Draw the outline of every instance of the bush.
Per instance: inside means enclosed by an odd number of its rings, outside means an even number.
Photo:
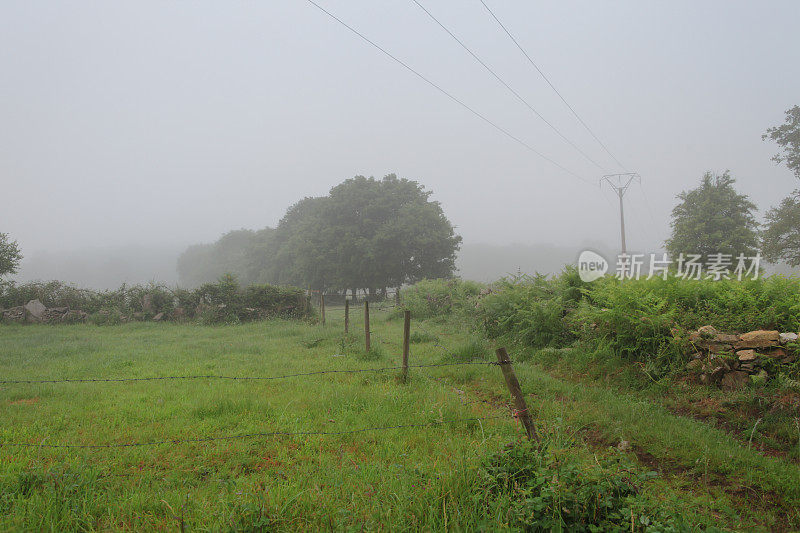
[[[96,325],[117,325],[123,323],[123,316],[119,310],[115,308],[109,309],[102,309],[90,315],[89,318],[90,322]]]
[[[308,315],[305,292],[301,289],[294,287],[281,287],[269,285],[251,285],[244,290],[243,301],[246,308],[253,308],[262,310],[269,315],[280,316],[286,318],[302,318]]]
[[[122,286],[117,290],[97,291],[82,289],[57,281],[28,283],[21,285],[11,283],[0,285],[0,308],[7,308],[23,305],[34,299],[39,299],[47,308],[64,307],[89,313],[91,321],[96,324],[115,324],[135,318],[148,319],[161,313],[170,318],[195,318],[204,323],[231,323],[277,316],[287,318],[306,318],[312,311],[307,304],[304,291],[298,288],[257,285],[241,288],[233,275],[224,275],[218,282],[205,284],[195,290],[177,289],[172,290],[164,285],[153,283],[145,285]],[[181,307],[181,315],[175,312]]]
[[[69,307],[73,309],[80,309],[90,313],[98,311],[102,306],[102,300],[99,294],[93,291],[79,289],[71,285],[57,281],[48,282],[34,282],[18,285],[12,282],[0,286],[0,308],[9,308],[22,305],[34,299],[39,299],[46,307]]]
[[[142,313],[143,318],[150,318],[160,313],[170,315],[174,311],[176,299],[173,291],[164,285],[151,282],[149,285],[134,285],[127,289],[122,299],[125,312],[129,314],[134,313]]]
[[[672,329],[678,325],[678,311],[660,291],[654,289],[653,280],[643,281],[626,280],[621,282],[613,278],[607,278],[593,286],[588,292],[589,297],[582,301],[571,322],[582,338],[609,349],[618,356],[632,360],[648,360],[657,362],[659,367],[665,368],[683,361],[681,343],[672,335]]]
[[[609,352],[625,359],[643,362],[652,370],[666,371],[682,364],[686,355],[685,332],[706,325],[712,325],[721,331],[744,332],[757,329],[800,330],[800,279],[777,276],[755,280],[686,280],[675,277],[619,281],[611,275],[588,284],[581,282],[574,268],[568,268],[557,277],[525,276],[503,279],[492,286],[492,292],[479,300],[475,313],[485,333],[491,338],[506,336],[535,348],[567,346],[581,340],[597,352]]]
[[[475,302],[481,291],[486,286],[481,283],[456,279],[447,280],[442,279],[420,281],[416,284],[401,291],[402,308],[411,311],[413,317],[420,319],[470,313],[474,307]]]
[[[529,345],[539,347],[559,347],[574,341],[576,337],[569,327],[566,319],[582,299],[586,284],[582,282],[573,268],[567,268],[559,277],[551,278],[541,275],[529,276],[525,275],[502,279],[492,286],[492,292],[480,300],[475,310],[486,335],[493,338],[510,335]]]
[[[268,285],[254,285],[241,289],[234,277],[226,274],[216,283],[207,283],[197,289],[198,301],[196,308],[200,313],[199,319],[205,323],[233,323],[267,317],[305,318],[310,316],[311,310],[307,303],[304,290],[294,287],[280,287]]]
[[[583,464],[572,449],[562,449],[546,444],[542,447],[526,442],[508,446],[483,464],[485,489],[491,497],[505,500],[508,506],[508,518],[512,527],[528,531],[631,531],[633,517],[636,521],[637,529],[672,531],[678,526],[669,512],[659,509],[658,502],[650,501],[640,493],[640,488],[657,474],[653,472],[634,472],[610,460]]]
[[[117,290],[95,291],[80,288],[59,281],[33,282],[20,285],[12,284],[4,286],[0,298],[0,307],[8,308],[25,304],[31,300],[38,299],[47,307],[66,307],[94,314],[102,309],[114,309],[125,315],[143,312],[144,296],[150,299],[151,309],[150,316],[161,312],[170,313],[174,306],[174,296],[171,290],[163,285],[152,283],[146,285],[122,286]]]

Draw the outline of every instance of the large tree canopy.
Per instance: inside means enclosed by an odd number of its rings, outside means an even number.
[[[398,286],[425,278],[451,277],[455,269],[455,255],[460,246],[461,239],[445,216],[439,203],[430,200],[431,193],[418,183],[389,174],[381,180],[357,176],[334,187],[327,196],[303,199],[289,208],[275,230],[255,232],[243,230],[226,234],[215,244],[190,247],[179,259],[179,271],[183,283],[196,284],[214,279],[226,272],[232,272],[244,282],[262,282],[299,285],[328,290],[366,289],[372,291]]]
[[[429,199],[431,193],[418,183],[390,174],[381,180],[357,176],[333,188],[327,197],[306,199],[291,207],[278,226],[275,240],[276,252],[274,281],[303,284],[322,289],[375,289],[398,286],[427,277],[450,277],[455,270],[455,255],[462,241],[442,211],[440,204]]]
[[[736,256],[741,253],[748,255],[755,254],[758,242],[757,223],[754,214],[756,207],[745,195],[738,194],[733,185],[736,181],[726,172],[720,176],[707,173],[703,176],[699,187],[677,195],[680,202],[672,211],[672,235],[665,243],[667,250],[672,257],[676,257],[680,254],[700,254],[706,261],[710,254],[722,253]]]

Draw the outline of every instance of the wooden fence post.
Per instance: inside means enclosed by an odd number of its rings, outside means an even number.
[[[345,298],[345,306],[344,327],[344,331],[345,335],[347,335],[349,331],[349,314],[350,308],[349,303],[349,299]]]
[[[505,348],[501,347],[496,350],[497,358],[508,388],[512,396],[514,402],[516,415],[525,429],[528,439],[536,441],[538,443],[540,440],[532,421],[520,386]]]
[[[320,297],[320,302],[321,316],[322,324],[324,327],[326,322],[325,307],[325,298],[324,293],[321,292]]]
[[[369,301],[365,299],[364,306],[364,316],[365,338],[365,343],[366,351],[370,352],[371,347],[370,336],[369,309]]]
[[[402,362],[402,373],[401,377],[404,382],[408,379],[408,367],[410,347],[410,326],[411,314],[409,310],[405,310],[404,313],[403,347]]]

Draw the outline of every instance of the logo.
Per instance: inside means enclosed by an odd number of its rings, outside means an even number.
[[[592,282],[602,277],[607,273],[609,266],[607,261],[600,255],[590,250],[585,250],[579,255],[578,262],[578,270],[581,280],[585,282]]]

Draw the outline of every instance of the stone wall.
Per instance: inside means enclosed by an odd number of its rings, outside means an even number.
[[[716,384],[727,390],[738,390],[752,381],[766,381],[782,365],[790,364],[797,359],[797,351],[795,344],[799,338],[796,332],[781,332],[774,330],[757,330],[739,334],[720,332],[712,326],[704,326],[689,334],[689,343],[693,350],[692,359],[687,365],[687,369],[698,378],[701,383]]]

